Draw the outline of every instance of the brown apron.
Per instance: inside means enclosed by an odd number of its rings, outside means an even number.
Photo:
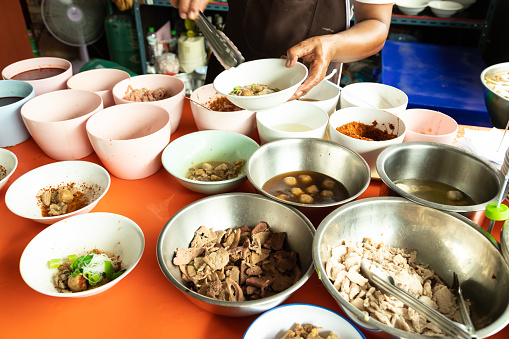
[[[345,1],[331,0],[230,0],[228,3],[229,7],[224,32],[237,47],[247,61],[264,58],[278,58],[286,54],[287,49],[306,39],[315,36],[337,33],[346,29],[346,8]],[[224,70],[212,53],[208,65],[206,83],[212,83],[216,76]],[[331,81],[337,83],[337,77],[340,72],[340,63],[331,63],[328,73],[335,67],[338,71]]]

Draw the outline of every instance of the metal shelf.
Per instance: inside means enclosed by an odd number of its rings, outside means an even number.
[[[489,4],[486,16],[484,19],[441,18],[425,16],[410,16],[395,14],[392,15],[391,24],[423,26],[434,27],[469,29],[479,30],[482,33],[478,43],[478,50],[483,51],[485,47],[489,29],[495,8],[498,0],[488,0]],[[146,73],[145,39],[141,21],[140,8],[141,5],[168,7],[173,7],[169,1],[157,0],[133,0],[133,6],[140,52],[140,57],[143,73]],[[228,6],[227,2],[211,2],[207,6],[206,10],[223,11],[228,12]]]

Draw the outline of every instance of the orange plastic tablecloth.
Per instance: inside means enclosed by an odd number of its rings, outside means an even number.
[[[137,266],[128,276],[112,288],[98,295],[85,298],[57,298],[44,295],[34,291],[24,283],[19,272],[19,261],[25,246],[46,226],[17,216],[8,210],[5,203],[5,192],[12,182],[25,173],[37,167],[54,162],[43,153],[31,138],[21,144],[8,148],[18,156],[18,167],[0,194],[0,338],[52,338],[56,337],[91,338],[241,338],[256,316],[234,318],[215,315],[201,309],[188,300],[162,273],[156,260],[156,245],[159,234],[166,222],[179,210],[189,204],[207,196],[184,189],[163,167],[154,175],[144,179],[131,181],[111,177],[111,188],[91,212],[110,212],[125,216],[136,222],[144,232],[146,243],[144,254]],[[345,315],[320,282],[315,272],[303,286],[287,299],[285,303],[308,303],[323,306]],[[184,134],[197,131],[188,102],[186,101],[182,120],[178,129],[172,136],[173,140]],[[359,199],[378,196],[381,182],[374,181]],[[386,333],[362,330],[366,338],[390,338]],[[498,339],[509,338],[509,327],[491,337]],[[238,191],[256,193],[252,185],[247,181]],[[95,153],[81,160],[102,164]],[[497,240],[502,224],[497,223],[493,232]],[[488,220],[480,220],[483,227],[487,228]],[[312,221],[318,226],[319,218]],[[253,139],[259,141],[258,136],[254,134]]]

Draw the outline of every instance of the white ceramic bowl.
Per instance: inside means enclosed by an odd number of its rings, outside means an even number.
[[[406,109],[408,102],[408,96],[398,88],[384,84],[371,82],[360,82],[347,85],[342,90],[340,98],[340,108],[357,107],[362,107],[379,108],[394,114],[398,114]]]
[[[0,98],[15,98],[20,100],[4,105],[0,104],[0,147],[7,147],[16,145],[26,140],[31,136],[27,129],[20,114],[21,108],[25,103],[35,97],[35,92],[32,85],[24,81],[10,80],[0,80]]]
[[[15,76],[27,71],[37,70],[45,68],[56,68],[64,70],[59,74],[35,80],[25,80],[19,79],[19,80],[28,82],[33,86],[36,96],[42,94],[58,90],[67,89],[66,82],[73,75],[72,64],[67,60],[62,58],[50,57],[36,57],[15,62],[9,65],[2,70],[2,75],[3,79],[17,80]]]
[[[38,96],[24,104],[21,109],[21,115],[23,120],[34,140],[44,153],[55,160],[71,160],[80,159],[93,153],[93,149],[86,132],[86,124],[89,118],[104,108],[101,98],[98,94],[83,90],[67,89],[46,93]]]
[[[455,14],[464,7],[464,6],[457,2],[453,1],[430,1],[428,5],[431,9],[434,14],[438,17],[445,18],[450,17]]]
[[[429,0],[396,0],[396,4],[401,12],[406,15],[413,15],[413,16],[417,15],[425,9],[428,5]]]
[[[191,102],[191,109],[196,126],[200,131],[205,130],[225,130],[240,133],[245,135],[249,135],[255,131],[256,123],[255,112],[244,110],[231,112],[221,111],[212,111]],[[191,99],[203,105],[212,102],[218,98],[224,97],[215,90],[212,84],[207,84],[193,91],[191,95]]]
[[[81,215],[77,215],[54,224],[46,228],[33,238],[22,253],[19,266],[21,275],[26,284],[37,292],[54,297],[73,298],[88,297],[105,291],[112,287],[126,277],[134,268],[140,260],[144,250],[145,242],[143,232],[135,222],[123,216],[116,214],[99,212]],[[114,280],[96,288],[81,292],[71,293],[59,293],[52,282],[52,277],[57,269],[49,269],[48,262],[52,259],[64,259],[69,255],[75,254],[79,256],[94,249],[98,249],[118,257],[122,262],[122,267],[126,269],[124,273]]]
[[[171,117],[166,110],[158,106],[147,103],[136,102],[128,105],[115,105],[100,111],[87,122],[86,129],[94,150],[105,167],[116,177],[131,180],[145,178],[157,172],[162,166],[161,158],[162,150],[170,143],[171,132],[170,127]]]
[[[378,177],[376,166],[376,160],[379,154],[386,148],[392,145],[403,142],[406,132],[406,126],[402,119],[395,115],[384,111],[372,108],[358,107],[351,107],[336,111],[330,118],[329,125],[329,129],[331,140],[356,152],[364,158],[370,167],[372,177]],[[378,123],[375,127],[391,134],[397,134],[396,138],[390,140],[378,141],[360,140],[341,133],[335,129],[339,127],[354,121],[368,125],[372,125],[375,120]],[[390,127],[393,126],[394,130]]]
[[[67,82],[67,87],[70,89],[79,89],[94,92],[100,95],[103,100],[104,109],[115,104],[112,92],[114,86],[121,81],[130,77],[129,73],[120,69],[106,68],[101,68],[99,69],[94,69],[78,73],[72,76]]]
[[[268,58],[270,59],[261,59],[243,63],[236,67],[224,71],[215,78],[213,84],[216,91],[225,96],[233,103],[242,108],[252,111],[257,111],[269,109],[279,105],[289,100],[296,91],[299,86],[306,78],[308,74],[308,70],[303,64],[299,63],[289,68],[285,66],[286,60],[282,59]],[[255,96],[238,96],[230,94],[234,87],[239,86],[251,85],[252,84],[263,84],[273,88],[277,88],[281,91],[265,95]]]
[[[94,163],[83,161],[61,161],[42,166],[32,170],[19,177],[8,189],[5,196],[5,202],[9,210],[13,213],[21,217],[45,224],[51,224],[74,215],[86,213],[93,209],[108,190],[110,185],[110,177],[107,171],[102,167]],[[57,216],[43,217],[41,209],[41,203],[38,197],[43,189],[64,185],[74,183],[85,195],[89,200],[89,205],[73,212]]]
[[[134,89],[146,88],[150,90],[155,90],[160,88],[164,88],[170,96],[169,98],[150,102],[151,104],[162,107],[170,114],[171,128],[171,133],[174,133],[177,129],[180,123],[183,111],[185,88],[184,82],[178,78],[173,76],[162,74],[147,74],[143,75],[140,75],[121,81],[114,86],[112,91],[115,103],[116,104],[129,104],[134,102],[124,99],[125,95],[131,91],[128,88],[129,84]]]
[[[328,114],[320,107],[309,102],[294,100],[264,111],[257,112],[256,117],[258,132],[262,144],[279,139],[294,138],[315,138],[319,139],[323,138],[326,130],[329,118]]]
[[[397,115],[405,122],[407,131],[403,142],[419,141],[434,142],[446,144],[452,144],[457,134],[458,126],[457,122],[451,117],[443,113],[437,111],[425,109],[409,109]]]
[[[164,149],[162,156],[162,162],[164,167],[170,174],[174,176],[181,185],[193,191],[205,194],[214,194],[228,192],[237,188],[247,180],[245,166],[242,169],[240,174],[237,178],[221,181],[197,181],[186,178],[189,168],[208,161],[223,161],[227,163],[240,159],[244,159],[246,164],[248,159],[251,155],[259,146],[255,141],[245,135],[229,131],[213,130],[196,132],[184,135],[173,141]]]
[[[18,159],[14,153],[6,149],[0,148],[0,191],[4,187],[16,169],[18,164]]]
[[[294,330],[297,323],[301,325],[310,324],[317,327],[322,327],[318,334],[325,339],[330,332],[334,332],[339,338],[346,339],[362,339],[366,337],[349,321],[339,314],[329,309],[320,306],[309,304],[288,304],[279,306],[267,311],[258,317],[250,326],[244,335],[243,339],[267,339],[282,338],[289,329]]]
[[[299,98],[299,101],[306,101],[315,105],[321,108],[328,113],[329,117],[335,112],[339,99],[341,92],[339,86],[327,80],[328,81],[323,81],[314,87],[305,95]],[[326,128],[324,139],[330,139],[328,128]]]

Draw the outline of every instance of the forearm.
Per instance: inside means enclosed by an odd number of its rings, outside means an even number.
[[[389,26],[380,21],[371,19],[360,22],[348,30],[332,35],[322,36],[326,45],[331,46],[330,55],[332,61],[347,63],[360,60],[375,54],[381,50],[384,44],[388,34]]]

